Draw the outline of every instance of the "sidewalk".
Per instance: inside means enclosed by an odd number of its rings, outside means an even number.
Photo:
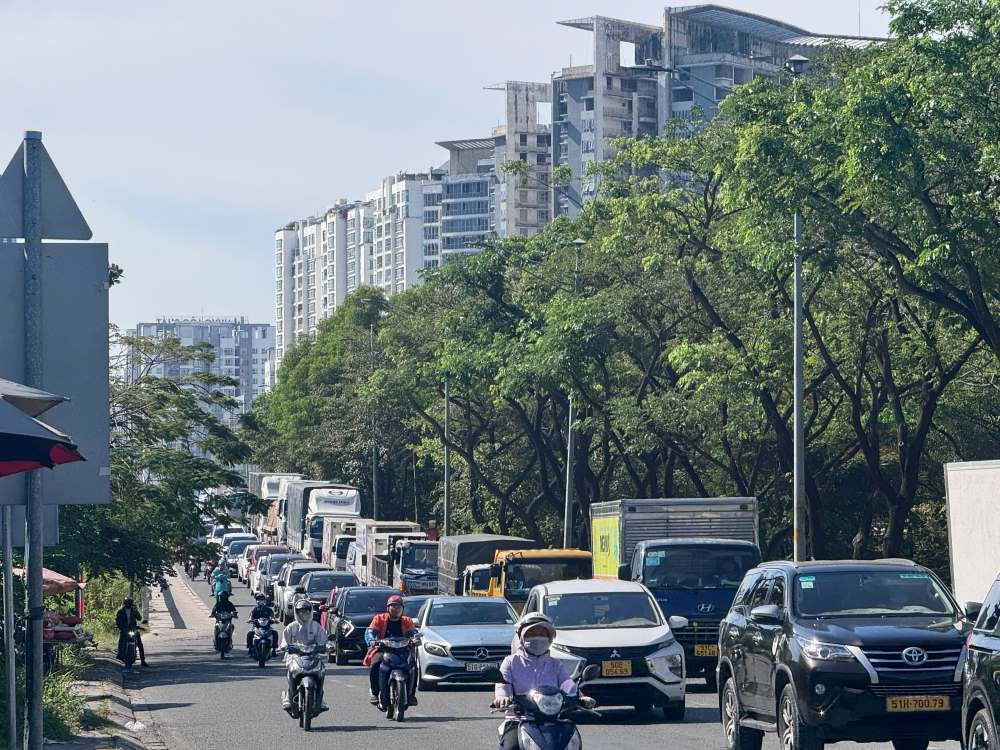
[[[159,750],[166,747],[160,741],[154,730],[147,714],[141,710],[137,712],[134,706],[142,703],[140,690],[131,688],[127,674],[123,690],[121,666],[110,652],[94,651],[94,664],[87,668],[85,678],[74,683],[74,689],[85,698],[87,715],[84,724],[95,728],[84,730],[75,738],[65,741],[46,740],[46,745],[57,746],[71,750],[109,750],[113,748],[125,748],[129,750]]]

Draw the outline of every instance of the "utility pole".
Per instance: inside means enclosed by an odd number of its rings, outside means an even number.
[[[444,428],[444,459],[445,463],[444,478],[444,522],[443,527],[445,536],[449,536],[450,530],[450,413],[449,385],[447,377],[444,382],[444,397],[445,405]]]
[[[378,520],[378,498],[377,475],[377,456],[375,422],[375,408],[372,404],[371,411],[372,475],[373,520]],[[370,323],[370,347],[371,373],[373,376],[375,369],[374,330],[374,323]]]
[[[565,488],[564,523],[563,548],[570,548],[572,544],[572,515],[574,498],[575,436],[574,422],[575,418],[573,399],[570,394],[568,412],[566,477]],[[573,285],[574,299],[578,290],[578,282],[580,247],[586,244],[583,239],[577,238],[573,243],[575,250],[575,259]]]
[[[6,505],[2,508],[3,526],[3,608],[5,664],[7,711],[7,746],[13,750],[17,749],[17,711],[15,671],[16,665],[14,637],[13,571],[12,566],[13,546],[12,523],[12,506]]]
[[[26,472],[26,508],[25,541],[27,603],[27,620],[25,636],[26,692],[25,749],[41,750],[43,743],[43,716],[42,693],[43,671],[42,647],[43,583],[43,516],[41,471]],[[24,141],[23,221],[25,262],[24,285],[24,342],[26,385],[42,388],[41,318],[42,314],[42,221],[41,132],[26,131]]]

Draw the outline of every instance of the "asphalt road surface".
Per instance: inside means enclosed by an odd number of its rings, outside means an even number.
[[[354,750],[441,750],[494,750],[499,717],[489,715],[492,688],[455,687],[419,693],[420,705],[407,712],[405,723],[391,722],[368,703],[367,670],[361,666],[327,667],[325,692],[330,710],[315,719],[312,733],[305,733],[280,708],[280,694],[287,684],[283,665],[278,658],[262,669],[241,650],[252,600],[245,586],[235,581],[233,601],[240,612],[235,631],[237,647],[222,661],[212,647],[211,599],[205,582],[192,583],[181,575],[160,595],[154,595],[151,610],[151,632],[144,639],[150,666],[127,677],[128,686],[137,690],[163,742],[172,750],[288,750],[342,747]],[[687,699],[687,716],[683,723],[664,722],[657,713],[641,717],[631,710],[603,709],[604,719],[585,719],[579,727],[586,747],[611,750],[725,750],[715,695],[706,693],[701,680],[692,680]],[[892,746],[840,744],[846,750],[889,750]],[[766,736],[764,750],[778,750],[779,744],[773,735]],[[934,747],[958,750],[958,743],[935,743]]]

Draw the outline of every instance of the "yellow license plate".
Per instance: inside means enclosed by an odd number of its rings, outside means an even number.
[[[609,661],[603,661],[601,671],[603,677],[628,677],[632,675],[632,666],[630,660],[613,660]]]
[[[694,645],[694,656],[699,657],[714,657],[718,656],[718,646],[714,644],[709,645]]]
[[[886,712],[915,712],[938,711],[947,711],[951,709],[949,696],[895,696],[886,698]]]

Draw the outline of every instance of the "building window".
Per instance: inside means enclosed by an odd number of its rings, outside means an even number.
[[[543,153],[537,153],[536,156],[536,165],[543,165],[547,164],[547,154]]]
[[[523,133],[519,135],[519,144],[522,146],[527,146],[528,140],[528,135]]]
[[[675,103],[684,102],[689,102],[693,101],[694,93],[690,87],[677,87],[672,89],[672,98]]]
[[[549,145],[549,136],[542,134],[536,136],[536,145],[539,147],[544,147]]]

